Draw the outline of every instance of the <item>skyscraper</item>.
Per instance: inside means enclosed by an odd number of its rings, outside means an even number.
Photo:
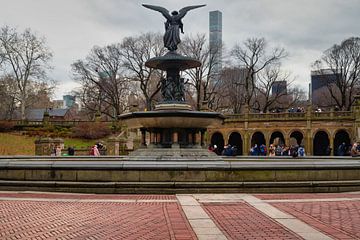
[[[321,107],[327,107],[332,106],[335,104],[330,94],[329,88],[333,86],[334,87],[335,82],[339,77],[339,75],[337,75],[332,71],[328,69],[321,69],[323,70],[313,71],[311,73],[311,95],[310,93],[312,104]]]
[[[282,94],[287,94],[287,81],[275,81],[273,85],[272,86],[271,92],[273,93],[270,93],[274,96]]]
[[[221,60],[222,56],[221,46],[222,44],[222,14],[220,11],[216,10],[217,11],[210,11],[209,14],[209,42],[211,58],[215,60],[214,69],[215,74],[219,74],[221,70],[222,66]]]

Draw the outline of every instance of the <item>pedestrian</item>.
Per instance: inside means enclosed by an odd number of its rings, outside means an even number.
[[[68,151],[68,155],[70,156],[73,156],[75,152],[75,149],[74,148],[69,146],[67,150]]]
[[[270,157],[275,156],[275,149],[273,145],[274,144],[270,144],[269,149],[269,155]]]
[[[262,156],[266,156],[267,154],[267,149],[265,144],[261,144],[260,147],[260,155]]]
[[[360,155],[358,144],[355,142],[352,147],[351,150],[351,155],[352,157],[356,157]]]
[[[304,157],[305,155],[305,151],[304,146],[300,145],[300,147],[298,149],[298,156],[300,157]]]
[[[298,157],[298,147],[296,146],[291,146],[290,149],[290,155],[295,158],[296,157]]]
[[[280,145],[277,145],[275,149],[275,156],[281,156],[282,154],[282,150],[283,150]]]
[[[61,149],[60,145],[57,145],[55,149],[55,156],[61,156]]]
[[[95,156],[100,156],[99,149],[98,151],[97,145],[95,145],[91,148],[90,155]]]
[[[338,146],[337,152],[338,156],[344,156],[346,152],[346,145],[344,141],[343,143]]]
[[[54,145],[51,150],[51,156],[56,156],[56,148]]]

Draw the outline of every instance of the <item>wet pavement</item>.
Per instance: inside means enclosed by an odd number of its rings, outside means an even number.
[[[360,192],[351,193],[287,194],[189,194],[167,195],[118,195],[54,193],[34,192],[10,192],[0,191],[0,239],[353,239],[360,239]]]

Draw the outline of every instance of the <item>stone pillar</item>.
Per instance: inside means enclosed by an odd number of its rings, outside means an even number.
[[[333,156],[336,150],[337,152],[337,149],[334,149],[334,139],[332,135],[332,133],[330,133],[329,138],[330,150],[331,148],[330,156]]]
[[[360,141],[360,95],[356,95],[355,97],[354,95],[355,100],[353,105],[352,107],[352,111],[354,115],[355,120],[354,129],[353,127],[354,136],[353,134],[354,138],[353,141]]]
[[[55,156],[54,150],[58,147],[60,148],[60,153],[61,155],[61,150],[64,149],[64,143],[63,139],[57,138],[58,139],[46,138],[40,138],[35,141],[35,155],[42,156],[49,156],[53,155]]]
[[[311,155],[315,154],[313,152],[313,142],[312,133],[311,129],[307,129],[306,131],[306,135],[305,137],[306,141],[305,142],[305,147],[306,155]]]
[[[156,142],[157,146],[159,143],[161,146],[161,133],[159,132],[157,133],[156,134]]]
[[[180,148],[178,137],[178,132],[175,130],[172,134],[172,143],[171,148]]]
[[[200,131],[201,133],[201,140],[200,138],[201,147],[204,148],[206,147],[205,142],[205,133],[206,129],[205,131],[204,129]]]
[[[314,154],[313,149],[313,144],[312,139],[313,141],[312,135],[312,131],[311,129],[312,123],[311,119],[312,115],[312,107],[310,101],[306,109],[306,122],[307,120],[306,129],[306,145],[305,147],[306,155],[312,155]]]
[[[107,155],[116,156],[118,156],[120,152],[120,142],[118,138],[112,137],[108,139],[107,140],[107,145],[106,147],[107,151]]]
[[[197,148],[201,148],[201,132],[197,130],[195,133],[195,143],[194,145],[196,145],[193,147]]]
[[[246,156],[248,155],[251,143],[250,144],[249,133],[247,131],[244,133],[243,148],[243,155]]]
[[[119,140],[119,154],[122,155],[126,155],[128,154],[127,143],[127,139],[125,137],[121,137]]]
[[[140,128],[141,133],[141,137],[140,148],[146,148],[146,129],[142,128],[141,130]]]
[[[154,148],[156,145],[156,132],[155,132],[152,130],[149,131],[150,137],[150,143],[148,147],[149,148]]]
[[[194,143],[194,141],[193,134],[191,133],[188,134],[188,139],[189,145],[193,145]]]

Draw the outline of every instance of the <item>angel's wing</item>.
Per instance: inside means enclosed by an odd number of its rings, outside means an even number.
[[[181,9],[180,8],[178,16],[180,19],[183,18],[186,14],[187,12],[193,9],[194,9],[206,6],[205,4],[203,5],[198,5],[188,6]]]
[[[168,10],[163,7],[151,5],[143,4],[141,5],[152,10],[158,11],[158,12],[162,13],[162,14],[165,18],[169,20],[171,19],[171,15],[170,15]]]

